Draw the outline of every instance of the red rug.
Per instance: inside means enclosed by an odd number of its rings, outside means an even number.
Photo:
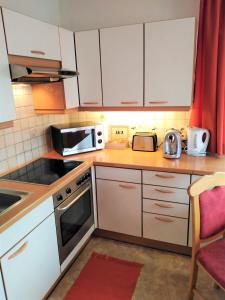
[[[141,271],[143,265],[138,263],[131,262],[96,253],[93,253],[91,257],[80,274],[78,278],[73,285],[64,299],[65,300],[131,300],[136,284],[138,278]]]

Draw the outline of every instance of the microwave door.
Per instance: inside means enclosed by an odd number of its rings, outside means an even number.
[[[64,151],[65,150],[79,151],[81,150],[95,148],[95,138],[94,129],[80,129],[76,130],[72,130],[68,131],[62,133],[62,139]]]

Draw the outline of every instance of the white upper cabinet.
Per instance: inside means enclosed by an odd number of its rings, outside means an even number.
[[[10,76],[8,59],[6,45],[4,33],[3,24],[1,16],[0,17],[0,83],[1,81],[0,88],[1,99],[0,104],[0,122],[5,122],[10,121],[16,118],[16,115],[14,102]]]
[[[143,24],[138,24],[136,25],[132,25],[113,28],[100,29],[100,39],[102,71],[103,93],[103,105],[106,106],[143,106]]]
[[[145,24],[145,106],[191,106],[192,100],[193,70],[195,38],[195,18],[182,19],[156,22]]]
[[[80,101],[80,106],[102,106],[102,99],[101,78],[100,59],[99,38],[99,34],[98,30],[89,30],[91,31],[75,32],[75,39],[78,70],[80,74],[78,78],[79,85]]]
[[[76,71],[76,62],[75,51],[74,36],[73,32],[62,28],[59,28],[60,45],[61,55],[62,67],[63,69],[67,69],[72,71]],[[73,78],[64,79],[63,82],[64,86],[65,102],[66,109],[74,108],[79,106],[78,88],[77,83],[77,77],[71,77]]]
[[[3,15],[6,35],[8,50],[8,54],[15,55],[30,57],[42,58],[56,60],[61,60],[60,53],[59,36],[58,31],[58,27],[32,18],[3,8]]]

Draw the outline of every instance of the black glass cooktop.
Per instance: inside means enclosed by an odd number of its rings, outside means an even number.
[[[40,158],[13,172],[4,175],[1,179],[5,179],[18,181],[25,182],[41,184],[49,185],[56,181],[56,180],[60,178],[83,163],[82,161],[62,160],[44,158]]]

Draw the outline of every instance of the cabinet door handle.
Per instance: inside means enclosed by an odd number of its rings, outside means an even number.
[[[169,218],[161,217],[155,217],[155,219],[166,223],[171,223],[175,221]]]
[[[167,101],[148,101],[149,104],[166,104],[169,102]]]
[[[166,193],[164,194],[170,193],[170,194],[175,192],[171,190],[161,189],[153,189],[156,191],[162,193]]]
[[[22,246],[12,254],[8,257],[8,260],[10,260],[16,257],[20,254],[26,249],[28,245],[28,241],[24,242]]]
[[[124,105],[126,105],[129,104],[127,105],[132,104],[137,104],[140,102],[136,101],[121,101],[120,103]]]
[[[155,202],[154,205],[162,208],[173,208],[175,207],[171,204],[162,204]]]
[[[155,176],[163,179],[172,179],[177,178],[175,176],[171,175],[167,175],[155,174]]]
[[[125,184],[119,184],[120,187],[128,189],[136,189],[136,186],[135,185]]]
[[[83,102],[83,104],[92,105],[98,105],[100,103],[96,102]]]
[[[43,51],[39,50],[31,50],[30,52],[33,54],[38,54],[43,55],[47,54]]]

